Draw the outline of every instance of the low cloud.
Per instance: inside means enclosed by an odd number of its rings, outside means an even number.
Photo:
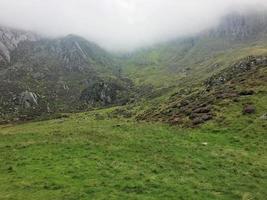
[[[267,0],[44,0],[0,0],[0,24],[7,26],[35,31],[45,35],[54,37],[63,36],[69,34],[77,34],[97,43],[103,47],[110,50],[128,50],[185,35],[194,33],[200,31],[216,24],[221,16],[233,10],[239,10],[245,7],[258,7],[267,6]]]

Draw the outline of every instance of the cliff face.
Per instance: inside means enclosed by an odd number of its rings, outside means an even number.
[[[239,40],[252,39],[259,36],[262,36],[267,33],[267,15],[266,11],[258,11],[260,12],[255,12],[239,13],[235,12],[228,15],[223,18],[220,22],[218,26],[209,32],[209,36],[218,37],[226,37],[233,40]]]
[[[81,96],[84,90],[91,85],[98,85],[103,81],[109,85],[112,85],[110,80],[115,83],[119,82],[123,85],[127,82],[120,75],[118,66],[111,55],[95,44],[79,36],[71,35],[59,38],[44,38],[29,32],[21,31],[1,27],[0,31],[0,109],[1,115],[20,115],[26,111],[28,116],[30,114],[38,115],[44,112],[71,111],[79,109],[79,106],[86,107],[97,102],[103,103],[106,105],[122,102],[118,100],[120,91],[113,89],[107,94],[96,90],[96,94],[100,93],[103,96],[95,101],[82,101]],[[91,97],[93,92],[87,90],[87,96]],[[111,95],[115,97],[111,99],[106,97]]]
[[[87,109],[93,107],[102,107],[114,105],[123,105],[129,102],[135,102],[144,95],[142,93],[155,93],[146,96],[148,101],[151,96],[163,96],[172,88],[188,89],[189,93],[193,91],[192,85],[196,85],[240,59],[252,55],[256,52],[262,54],[267,51],[261,43],[267,40],[267,14],[263,12],[252,12],[247,14],[236,13],[225,16],[217,27],[188,38],[182,38],[155,46],[145,51],[141,51],[124,60],[110,54],[95,44],[75,35],[58,38],[44,38],[29,32],[0,27],[0,118],[9,115],[24,113],[25,110],[33,109],[33,113],[41,114],[45,112],[68,112]],[[207,120],[211,118],[211,111],[203,117]],[[119,66],[124,66],[123,71]],[[200,109],[192,105],[194,109]]]
[[[24,31],[17,30],[4,27],[0,27],[0,66],[2,66],[9,63],[10,61],[10,57],[11,51],[13,51],[18,45],[20,43],[24,41],[36,41],[40,39],[41,38],[37,35],[33,33]]]

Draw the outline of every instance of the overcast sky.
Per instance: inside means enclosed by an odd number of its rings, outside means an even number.
[[[239,9],[245,6],[256,6],[267,5],[267,0],[0,0],[0,24],[7,26],[35,31],[50,36],[63,36],[71,33],[80,35],[99,44],[107,49],[118,50],[132,49],[138,47],[184,35],[197,32],[215,24],[222,15],[234,9]]]

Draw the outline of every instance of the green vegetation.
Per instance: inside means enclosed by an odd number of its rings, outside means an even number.
[[[198,129],[181,129],[157,123],[143,123],[130,120],[108,118],[113,109],[95,112],[72,115],[68,118],[14,125],[0,126],[0,199],[89,199],[213,199],[265,199],[267,183],[267,158],[266,133],[267,121],[259,118],[263,113],[267,100],[266,98],[253,100],[260,107],[254,116],[240,115],[242,104],[238,103],[224,107],[224,122],[211,121]]]
[[[266,25],[249,20],[247,26],[241,26],[244,22],[243,18],[234,18],[242,23],[227,23],[207,32],[195,36],[164,43],[126,55],[115,56],[106,52],[96,45],[81,38],[73,35],[53,40],[47,38],[39,41],[25,42],[12,51],[12,62],[1,64],[0,79],[0,155],[0,200],[40,199],[70,200],[105,199],[148,199],[247,200],[265,200],[267,195],[267,52]],[[73,114],[80,111],[84,113]]]
[[[252,55],[257,56],[267,54],[267,38],[258,38],[253,40],[243,41],[238,41],[222,38],[216,38],[202,37],[200,38],[191,38],[180,39],[167,43],[160,44],[144,50],[137,51],[132,55],[124,58],[124,62],[121,64],[126,73],[137,85],[152,84],[156,89],[160,88],[177,87],[175,88],[190,87],[193,85],[197,85],[202,81],[208,78],[215,73],[217,73],[237,61]]]

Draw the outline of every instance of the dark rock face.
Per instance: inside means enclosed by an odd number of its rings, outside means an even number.
[[[129,93],[128,89],[127,84],[131,84],[131,82],[123,82],[121,85],[119,82],[113,81],[108,81],[98,80],[94,83],[93,83],[88,87],[84,90],[82,92],[80,98],[81,101],[85,101],[87,104],[94,105],[103,105],[105,106],[115,104],[125,104],[129,99]]]
[[[106,105],[111,104],[115,102],[117,96],[117,92],[120,88],[116,85],[114,84],[110,84],[102,82],[98,82],[100,83],[96,83],[90,86],[82,92],[80,99],[83,100],[87,101],[86,102],[91,104],[100,103],[104,105]]]
[[[243,109],[243,114],[253,114],[257,111],[256,110],[255,106],[251,105],[245,105]]]
[[[221,22],[218,27],[209,33],[210,36],[217,37],[221,37],[228,38],[232,40],[242,40],[249,39],[256,36],[260,33],[266,33],[267,31],[266,26],[267,28],[267,15],[265,10],[261,11],[258,10],[256,11],[241,13],[233,13],[226,16],[221,20]]]

